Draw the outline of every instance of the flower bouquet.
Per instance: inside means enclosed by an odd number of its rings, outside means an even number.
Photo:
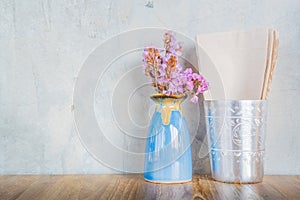
[[[164,34],[164,48],[150,47],[145,48],[143,52],[143,60],[144,72],[146,76],[151,78],[151,84],[155,89],[157,93],[162,94],[167,96],[174,95],[191,94],[191,102],[198,103],[198,95],[209,89],[208,88],[208,83],[203,76],[198,73],[193,72],[191,68],[183,69],[179,62],[179,56],[181,56],[183,48],[183,42],[177,42],[174,33],[169,31]]]

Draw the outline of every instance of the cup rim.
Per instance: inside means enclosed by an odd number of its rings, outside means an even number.
[[[221,99],[219,100],[205,100],[202,102],[208,102],[206,103],[211,102],[222,102],[226,103],[231,102],[268,102],[268,100],[266,99],[256,99],[252,100],[248,99],[235,100],[227,99]]]

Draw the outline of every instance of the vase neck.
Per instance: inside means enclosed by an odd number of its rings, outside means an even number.
[[[185,100],[186,97],[185,96],[179,97],[153,97],[152,95],[151,99],[156,103],[156,112],[157,112],[161,113],[162,121],[164,125],[168,125],[169,124],[172,112],[173,111],[178,111],[182,115],[181,103]]]

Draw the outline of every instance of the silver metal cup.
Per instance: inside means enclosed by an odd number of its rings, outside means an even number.
[[[267,106],[267,100],[212,100],[210,101],[204,101],[204,104],[208,142],[210,149],[210,157],[212,176],[215,180],[224,182],[239,183],[252,183],[261,182],[264,174],[263,161],[265,149],[265,136],[266,128]]]

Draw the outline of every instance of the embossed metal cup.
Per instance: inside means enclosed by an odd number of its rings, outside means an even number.
[[[212,100],[210,101],[204,101],[204,105],[209,147],[210,147],[210,157],[212,176],[215,180],[224,182],[239,183],[254,183],[262,181],[264,172],[263,163],[265,148],[265,138],[267,109],[267,100]]]

